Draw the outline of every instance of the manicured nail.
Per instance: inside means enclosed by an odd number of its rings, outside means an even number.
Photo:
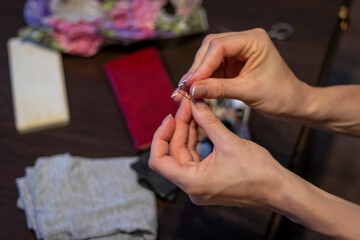
[[[178,87],[179,87],[183,86],[194,73],[195,72],[190,72],[186,74],[185,75],[179,83]]]
[[[172,116],[172,114],[170,114],[166,116],[162,122],[162,125],[167,121],[170,116]]]
[[[173,98],[178,94],[178,90],[177,89],[172,93],[171,98]]]
[[[188,80],[186,78],[182,80],[181,80],[178,85],[178,87],[180,87],[184,85],[184,83]]]
[[[192,99],[192,102],[197,109],[200,110],[204,110],[208,108],[207,104],[202,100]]]
[[[181,79],[178,85],[178,87],[181,87],[184,83],[184,79],[186,79],[186,78],[189,73],[188,73],[184,75]]]
[[[201,98],[205,98],[207,95],[208,91],[208,87],[205,85],[196,85],[198,86],[194,86],[192,90],[191,95],[192,97],[197,99]]]

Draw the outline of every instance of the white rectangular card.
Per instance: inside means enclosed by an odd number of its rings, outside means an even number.
[[[70,122],[66,91],[64,77],[61,54],[56,51],[39,45],[30,41],[24,40],[20,38],[12,38],[8,40],[8,51],[11,79],[12,92],[14,109],[16,129],[21,133],[25,133],[65,125]]]

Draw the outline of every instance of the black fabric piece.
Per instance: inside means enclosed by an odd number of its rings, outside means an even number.
[[[139,160],[131,165],[132,169],[134,169],[138,176],[138,180],[141,185],[151,190],[159,197],[164,200],[169,201],[174,201],[178,187],[174,184],[163,177],[159,174],[155,172],[148,166],[148,162],[150,155],[150,150],[141,153]]]

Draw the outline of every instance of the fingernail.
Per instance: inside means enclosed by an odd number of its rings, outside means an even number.
[[[178,87],[179,87],[183,86],[194,73],[195,72],[190,72],[186,74],[185,75],[181,81],[179,83]]]
[[[208,87],[205,85],[197,85],[199,86],[194,86],[192,90],[191,95],[193,98],[197,98],[197,99],[206,97],[208,92]]]
[[[182,84],[184,84],[188,81],[189,77],[193,74],[191,72],[190,74],[189,74],[182,80]]]
[[[167,121],[170,116],[172,116],[172,114],[170,114],[166,116],[162,122],[162,124],[160,125],[162,125]]]
[[[181,87],[184,83],[184,79],[186,79],[186,78],[189,73],[188,73],[184,75],[181,79],[178,85],[178,87]]]
[[[202,100],[192,99],[192,103],[194,104],[195,108],[197,108],[199,110],[204,110],[208,108],[207,104]]]
[[[171,98],[173,98],[178,94],[178,90],[177,89],[172,93]]]

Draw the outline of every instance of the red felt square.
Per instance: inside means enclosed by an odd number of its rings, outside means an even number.
[[[178,104],[173,101],[170,97],[174,89],[172,84],[156,48],[150,47],[111,61],[105,64],[105,70],[114,91],[118,103],[123,113],[129,130],[133,139],[136,150],[143,150],[149,147],[151,143],[153,135],[165,117],[170,113],[175,114],[178,108]]]

